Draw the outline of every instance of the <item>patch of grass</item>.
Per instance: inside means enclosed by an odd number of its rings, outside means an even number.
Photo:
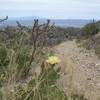
[[[86,44],[85,41],[81,40],[76,40],[77,46],[80,48],[86,48]]]

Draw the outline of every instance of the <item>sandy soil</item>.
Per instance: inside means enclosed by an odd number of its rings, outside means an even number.
[[[73,93],[84,94],[87,99],[90,100],[100,100],[100,59],[95,55],[93,51],[89,51],[82,48],[79,48],[76,43],[74,39],[73,41],[68,41],[63,43],[59,45],[54,47],[53,49],[58,57],[61,59],[61,64],[60,62],[61,70],[62,74],[60,79],[59,82],[61,86],[64,90],[66,93],[66,94],[70,95],[70,93]]]

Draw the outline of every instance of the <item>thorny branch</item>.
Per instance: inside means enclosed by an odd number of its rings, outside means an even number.
[[[3,22],[8,19],[8,17],[7,15],[4,19],[0,19],[0,23]]]
[[[32,62],[34,59],[41,51],[46,44],[47,35],[49,31],[50,31],[53,26],[54,25],[50,25],[50,20],[47,20],[47,23],[40,25],[39,26],[39,21],[38,20],[34,20],[34,25],[32,31],[32,36],[33,46],[33,50],[30,61],[29,66],[31,66]]]

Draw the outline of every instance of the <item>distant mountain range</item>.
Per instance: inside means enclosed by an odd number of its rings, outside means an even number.
[[[0,23],[0,26],[9,26],[7,25],[12,26],[16,26],[16,24],[17,26],[16,21],[18,21],[22,24],[26,26],[30,26],[31,27],[33,25],[34,21],[34,19],[39,19],[39,23],[41,24],[45,22],[46,22],[47,19],[45,18],[36,17],[34,16],[35,17],[30,16],[26,17],[22,17],[16,18],[18,17],[10,18],[6,21],[2,23]],[[65,27],[82,27],[87,24],[91,22],[92,22],[92,20],[88,20],[78,19],[51,19],[51,23],[53,23],[54,22],[56,26]]]

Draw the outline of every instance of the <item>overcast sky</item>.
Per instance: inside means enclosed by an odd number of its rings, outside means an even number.
[[[15,17],[30,16],[34,16],[50,18],[59,19],[88,19],[100,19],[100,0],[0,0],[0,15],[1,17],[4,16],[8,15],[10,17]]]

